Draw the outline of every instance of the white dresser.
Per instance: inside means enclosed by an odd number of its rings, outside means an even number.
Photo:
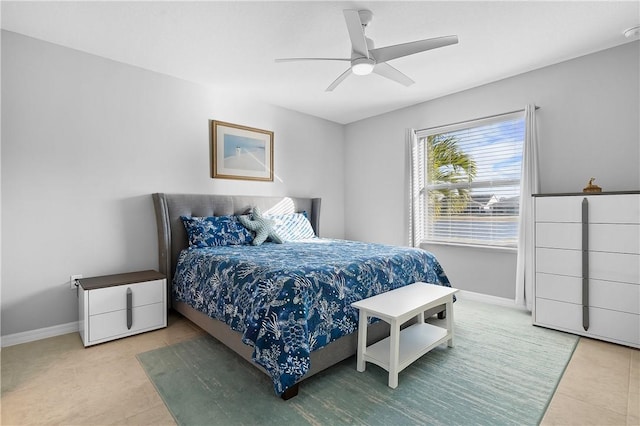
[[[120,274],[79,279],[78,295],[79,301],[79,331],[84,345],[88,346],[164,327],[167,325],[166,280],[164,275],[155,271],[150,270]]]
[[[565,194],[535,195],[535,273],[533,323],[537,325],[634,347],[640,347],[640,191],[593,194]]]

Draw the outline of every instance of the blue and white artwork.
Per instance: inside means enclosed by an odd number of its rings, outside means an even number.
[[[224,134],[224,167],[228,169],[234,169],[256,171],[264,171],[268,169],[266,162],[266,154],[265,141],[258,139],[231,134]]]

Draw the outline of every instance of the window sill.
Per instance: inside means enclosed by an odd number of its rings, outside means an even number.
[[[474,249],[489,250],[503,252],[508,252],[517,253],[517,247],[491,246],[493,245],[482,245],[468,244],[447,242],[425,241],[420,242],[420,247],[431,245],[449,246],[456,247],[461,247]]]

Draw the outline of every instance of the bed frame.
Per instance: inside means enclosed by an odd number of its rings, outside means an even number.
[[[316,235],[319,235],[320,198],[244,196],[198,194],[174,194],[152,193],[157,223],[158,237],[159,271],[166,275],[168,286],[168,299],[171,308],[190,320],[266,374],[265,370],[251,359],[253,348],[243,343],[241,339],[241,334],[231,329],[223,322],[209,317],[185,304],[172,299],[171,283],[180,251],[188,247],[188,239],[180,215],[195,216],[214,216],[247,214],[252,207],[257,206],[264,212],[272,208],[279,213],[288,213],[306,211]],[[322,348],[311,353],[310,360],[311,366],[306,375],[297,383],[282,394],[282,399],[288,399],[297,395],[301,381],[355,354],[357,350],[357,331],[337,340]],[[367,336],[369,345],[389,335],[389,325],[381,321],[370,326]]]

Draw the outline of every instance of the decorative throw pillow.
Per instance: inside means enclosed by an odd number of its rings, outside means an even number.
[[[306,211],[301,213],[297,213],[273,215],[267,215],[268,218],[274,221],[274,229],[283,241],[292,241],[317,237],[307,217]]]
[[[273,228],[274,222],[262,216],[261,210],[257,207],[254,207],[251,214],[247,215],[239,216],[238,219],[242,225],[255,233],[255,235],[251,244],[254,245],[261,245],[267,238],[276,243],[282,243],[281,239]]]
[[[252,242],[253,238],[250,232],[243,226],[239,222],[235,216],[220,216],[200,217],[180,216],[188,236],[190,246],[199,247],[204,247],[234,245],[248,244]]]

